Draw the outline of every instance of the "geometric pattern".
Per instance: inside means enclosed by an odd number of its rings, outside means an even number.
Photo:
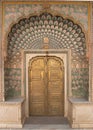
[[[48,37],[49,41],[49,48],[59,49],[60,48],[67,49],[71,48],[72,52],[72,56],[74,56],[75,58],[76,55],[80,57],[81,56],[85,56],[86,54],[86,42],[85,35],[82,30],[82,29],[79,25],[74,23],[74,22],[69,19],[65,19],[62,17],[58,16],[54,16],[48,13],[43,13],[39,16],[32,16],[28,18],[25,18],[21,20],[12,27],[10,32],[8,36],[8,44],[7,48],[8,52],[8,56],[13,56],[17,54],[19,54],[20,49],[42,49],[43,47],[44,42],[43,41],[44,37]]]
[[[19,97],[21,93],[20,94],[21,90],[21,69],[19,68],[6,68],[4,69],[5,79],[4,78],[5,82],[4,80],[5,88],[5,98],[9,98],[14,96],[15,97]]]
[[[76,69],[72,69],[72,88],[73,96],[78,97],[82,97],[88,99],[88,95],[89,91],[88,89],[89,89],[88,85],[89,87],[89,68],[74,68]]]
[[[73,96],[78,97],[88,97],[89,79],[89,63],[87,58],[86,57],[86,38],[84,33],[81,27],[77,24],[72,21],[72,20],[64,18],[61,16],[56,15],[56,16],[53,15],[45,12],[38,16],[37,15],[31,16],[32,17],[22,19],[17,23],[13,25],[8,35],[8,37],[7,52],[8,56],[5,68],[6,71],[8,63],[10,63],[11,74],[13,70],[12,71],[11,67],[13,61],[16,65],[18,63],[20,64],[21,59],[21,55],[20,50],[24,49],[43,49],[44,47],[44,38],[47,38],[48,40],[48,48],[51,49],[71,49],[72,56],[71,63],[72,64],[71,66],[72,88]],[[9,86],[11,87],[9,88],[8,89],[6,84],[5,87],[7,91],[6,90],[6,95],[8,95],[7,93],[12,86],[11,85],[9,81],[8,87]],[[9,75],[9,73],[7,77],[5,73],[5,81],[7,81]],[[20,88],[21,86],[21,76],[20,77]],[[19,87],[18,85],[16,87],[19,91]],[[21,70],[20,65],[18,68]],[[15,82],[16,81],[11,82],[14,84]],[[21,75],[21,71],[20,70],[20,75]],[[16,93],[16,88],[15,90]]]

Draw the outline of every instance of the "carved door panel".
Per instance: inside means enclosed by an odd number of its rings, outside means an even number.
[[[64,94],[63,79],[63,66],[59,60],[60,59],[56,58],[49,57],[47,67],[48,65],[48,115],[64,115]]]
[[[31,78],[30,83],[30,94],[29,92],[30,100],[30,105],[29,103],[30,107],[30,115],[45,115],[45,104],[46,106],[45,101],[46,100],[45,97],[46,99],[45,92],[45,86],[44,82],[45,78],[44,80],[45,76],[45,67],[44,58],[38,58],[38,59],[36,58],[32,63],[30,70],[30,80]]]
[[[29,71],[29,78],[30,90],[29,95],[30,103],[29,101],[30,109],[30,115],[63,115],[64,111],[64,95],[63,78],[63,74],[64,72],[63,67],[63,63],[60,59],[56,57],[52,57],[48,56],[49,57],[45,57],[41,56],[43,57],[38,57],[34,58],[32,62],[31,63]]]

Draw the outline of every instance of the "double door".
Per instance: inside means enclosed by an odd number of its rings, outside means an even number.
[[[36,57],[31,60],[29,64],[29,111],[30,115],[34,115],[37,116],[37,115],[41,116],[51,115],[51,116],[55,115],[56,116],[60,115],[64,115],[64,66],[63,62],[60,58],[53,56],[43,56],[39,57]]]

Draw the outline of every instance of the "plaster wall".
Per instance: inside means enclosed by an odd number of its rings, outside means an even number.
[[[93,103],[90,103],[86,101],[78,99],[79,100],[75,99],[69,99],[68,107],[69,109],[68,115],[68,119],[70,123],[72,128],[93,128]]]
[[[15,99],[17,100],[12,100],[4,102],[0,102],[0,128],[22,128],[22,126],[24,122],[25,118],[25,114],[24,110],[25,110],[24,104],[24,100],[22,99]]]

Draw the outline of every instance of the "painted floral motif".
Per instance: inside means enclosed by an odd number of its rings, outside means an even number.
[[[81,61],[77,63],[77,60],[75,63],[72,59],[73,68],[72,69],[72,92],[74,97],[78,97],[81,98],[79,97],[87,98],[88,100],[88,96],[89,90],[88,91],[89,87],[88,88],[89,84],[89,66],[88,68],[89,64],[87,58],[84,62],[84,60],[79,60]]]
[[[17,19],[24,16],[25,17],[29,16],[31,14],[40,12],[42,10],[42,6],[40,5],[36,6],[38,5],[25,5],[27,4],[19,5],[8,5],[8,3],[5,7],[5,21],[4,19],[5,23],[5,30],[7,30],[9,26],[10,25],[12,25],[10,24],[14,22],[15,23]]]
[[[56,49],[60,48],[67,49],[71,48],[73,57],[76,57],[76,54],[78,57],[82,57],[86,56],[86,39],[81,27],[69,19],[64,19],[63,17],[57,16],[52,16],[51,14],[47,13],[43,13],[43,14],[39,16],[35,16],[27,18],[21,20],[11,28],[11,31],[8,36],[8,49],[7,47],[9,57],[15,57],[15,55],[20,55],[20,50],[23,49],[32,49],[30,48],[37,49],[37,48],[42,49],[44,45],[43,39],[44,41],[44,37],[48,37],[49,41],[49,48],[56,48]]]
[[[38,13],[43,10],[43,9],[42,5],[37,5],[33,4],[35,5],[24,4],[14,5],[9,4],[5,5],[5,20],[4,18],[5,24],[5,32],[6,32],[8,28],[11,24],[16,22],[17,19],[23,17],[23,16],[26,17],[34,13]],[[72,5],[74,4],[70,5],[72,4],[68,5],[63,4],[61,5],[52,5],[50,6],[50,10],[57,12],[63,15],[64,16],[68,16],[73,18],[78,21],[83,25],[86,30],[87,30],[88,26],[88,9],[87,5]]]
[[[58,12],[64,16],[68,16],[73,18],[78,21],[83,25],[86,30],[88,29],[88,9],[87,5],[73,5],[69,4],[71,5],[64,4],[62,5],[53,5],[51,6],[51,10],[57,11]]]
[[[87,97],[88,93],[89,80],[89,76],[88,61],[86,57],[86,38],[84,33],[79,25],[74,23],[73,21],[69,19],[65,19],[62,17],[58,16],[54,16],[49,13],[43,13],[39,16],[34,16],[27,18],[21,19],[19,22],[12,26],[11,30],[8,36],[8,44],[7,48],[8,52],[8,57],[7,61],[9,61],[10,65],[10,66],[14,64],[19,64],[21,60],[21,55],[20,50],[23,49],[43,49],[44,45],[44,38],[48,38],[48,43],[49,49],[71,49],[72,53],[72,88],[73,96],[78,97]],[[9,68],[8,64],[6,63],[5,72],[6,93],[6,96],[11,89],[11,91],[13,90],[14,91],[14,95],[12,95],[12,96],[16,96],[16,94],[15,94],[20,87],[19,86],[20,83],[19,83],[21,76],[20,78],[17,74],[16,75],[14,74],[18,72],[16,70],[15,73],[12,72],[18,67],[16,66],[15,65],[15,69],[8,72],[8,69],[6,69],[7,68]],[[18,79],[18,82],[13,79]],[[9,87],[7,89],[7,83]],[[10,92],[10,95],[8,96],[11,96],[11,94]],[[11,87],[15,86],[14,87],[14,88]],[[12,75],[12,79],[11,77]],[[10,80],[9,78],[10,76]]]
[[[21,92],[21,69],[19,68],[5,68],[4,73],[5,71],[5,83],[4,81],[5,85],[5,98],[18,97],[20,96]]]

